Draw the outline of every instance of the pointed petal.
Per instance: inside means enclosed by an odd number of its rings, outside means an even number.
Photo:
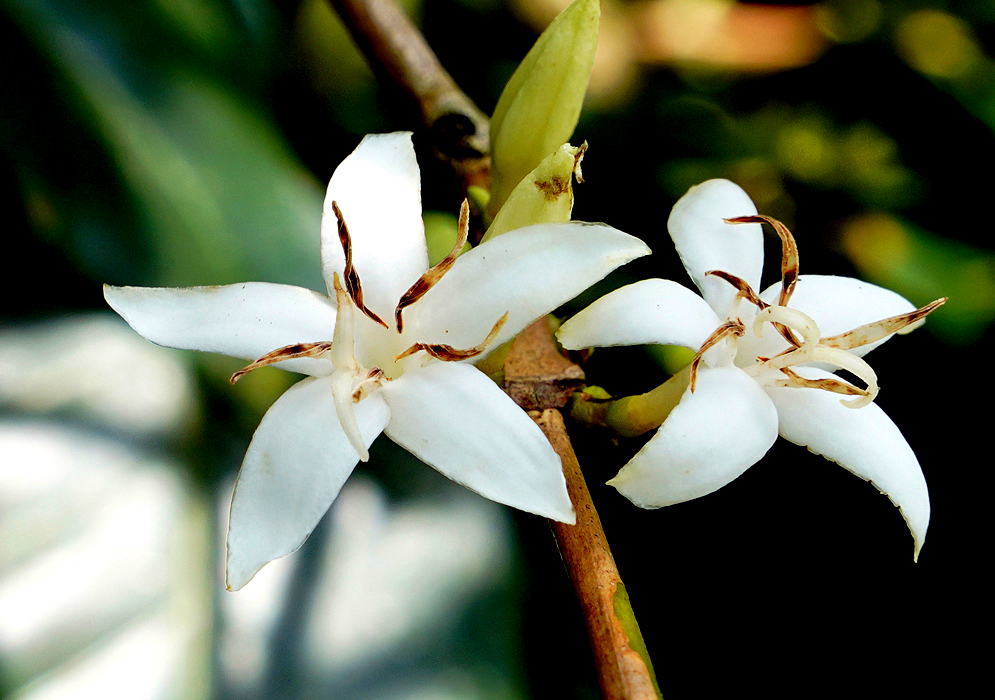
[[[323,212],[321,253],[324,275],[330,290],[334,271],[343,276],[345,259],[331,203],[335,201],[340,209],[352,238],[353,264],[361,280],[365,304],[384,320],[392,318],[397,301],[428,268],[427,249],[422,218],[419,171],[409,132],[367,135],[356,149],[336,169],[329,183]]]
[[[682,346],[697,350],[722,322],[704,299],[684,286],[668,280],[650,278],[618,289],[601,298],[563,324],[557,332],[557,337],[562,345],[568,349],[657,343]]]
[[[410,371],[397,380],[387,383],[381,391],[392,413],[385,434],[449,478],[494,501],[567,523],[575,523],[575,515],[567,491],[560,460],[535,422],[487,377],[473,367],[455,363],[432,362],[424,368]]]
[[[181,288],[104,287],[105,299],[137,332],[152,342],[170,347],[219,353],[248,360],[255,360],[276,349],[293,344],[331,340],[334,331],[336,312],[328,297],[306,289],[285,285],[251,282],[224,286]],[[333,369],[329,362],[311,358],[301,358],[276,364],[282,369],[316,375],[329,374]]]
[[[842,406],[838,395],[816,389],[775,387],[767,390],[780,416],[780,434],[786,439],[839,464],[861,478],[870,481],[900,509],[914,537],[914,558],[918,556],[926,535],[930,513],[929,497],[924,477],[916,456],[899,430],[887,415],[875,404],[856,409]],[[799,373],[809,379],[826,378],[834,375],[811,368],[798,368]]]
[[[747,194],[737,185],[727,180],[714,179],[693,187],[675,204],[668,221],[668,229],[687,271],[706,299],[719,316],[725,317],[736,292],[726,281],[704,276],[707,271],[718,270],[732,274],[744,280],[756,291],[759,287],[763,263],[763,247],[762,230],[759,224],[727,224],[724,219],[757,214],[757,210]]]
[[[916,308],[912,303],[893,291],[854,278],[822,275],[801,275],[788,306],[803,312],[815,321],[823,338],[849,331],[862,325],[912,311]],[[749,333],[744,339],[743,352],[748,352],[755,356],[773,356],[788,346],[768,323],[764,328],[762,341]],[[766,303],[776,303],[781,285],[777,283],[767,288],[760,296]],[[893,336],[889,336],[881,340],[848,351],[862,357]]]
[[[480,343],[504,313],[509,313],[509,318],[490,347],[494,348],[515,336],[533,321],[566,302],[619,266],[651,251],[642,241],[605,225],[572,222],[556,224],[542,224],[515,230],[494,238],[461,256],[450,271],[417,303],[406,310],[405,334],[410,321],[414,337],[424,343],[444,343],[457,348],[472,347]]]
[[[775,408],[758,383],[740,369],[733,367],[703,367],[699,369],[695,393],[688,390],[655,435],[609,483],[640,508],[655,508],[690,500],[713,492],[732,481],[760,459],[776,440],[778,421]]]
[[[353,470],[359,458],[339,424],[328,377],[305,379],[291,387],[268,411],[254,434],[238,476],[232,500],[228,535],[227,585],[230,590],[237,590],[250,580],[262,566],[299,548],[324,514]],[[356,419],[367,446],[379,435],[388,419],[388,408],[376,393],[355,406]]]

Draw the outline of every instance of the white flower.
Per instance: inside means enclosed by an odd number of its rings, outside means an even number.
[[[266,413],[248,448],[233,495],[228,536],[227,585],[238,590],[266,563],[298,549],[328,508],[359,459],[368,459],[367,448],[381,432],[450,478],[495,501],[569,523],[575,520],[558,457],[533,421],[487,377],[470,364],[617,267],[650,251],[641,241],[604,225],[572,223],[535,226],[505,234],[456,258],[455,253],[429,271],[421,212],[419,173],[409,133],[368,136],[336,170],[328,186],[322,230],[322,265],[330,296],[295,287],[264,283],[178,289],[105,287],[106,300],[140,334],[160,345],[215,352],[256,360],[233,379],[258,366],[272,364],[310,376],[291,387]]]
[[[918,309],[896,293],[848,277],[797,276],[797,251],[790,233],[777,221],[757,216],[753,203],[739,187],[726,180],[711,180],[691,189],[674,207],[667,225],[684,264],[703,296],[673,282],[659,279],[640,281],[605,296],[560,327],[558,339],[567,348],[658,343],[684,346],[699,351],[686,373],[689,386],[657,432],[609,484],[642,508],[656,508],[703,496],[726,485],[759,460],[779,435],[833,461],[874,484],[899,507],[914,536],[914,556],[918,557],[928,526],[930,506],[925,481],[917,459],[898,428],[872,400],[877,392],[876,376],[861,356],[896,332],[910,330],[943,301]],[[763,261],[761,219],[774,226],[783,242],[782,280],[756,297]],[[868,385],[861,389],[826,370],[845,369]]]

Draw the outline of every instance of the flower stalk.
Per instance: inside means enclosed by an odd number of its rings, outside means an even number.
[[[578,597],[591,645],[603,697],[607,700],[653,700],[661,697],[655,675],[630,602],[565,426],[561,409],[570,393],[564,387],[583,379],[583,374],[579,367],[562,356],[557,350],[548,317],[537,321],[519,335],[510,349],[505,364],[505,388],[537,423],[562,461],[568,492],[577,516],[576,524],[567,526],[553,520],[549,521],[568,575]]]
[[[690,363],[677,374],[650,391],[642,394],[617,398],[611,397],[598,387],[589,387],[572,395],[569,410],[571,418],[579,424],[605,428],[622,437],[636,437],[659,427],[679,402],[689,384],[691,369]]]

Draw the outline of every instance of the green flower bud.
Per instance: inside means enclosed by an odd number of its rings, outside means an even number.
[[[599,0],[576,0],[558,15],[542,34],[512,76],[501,95],[491,120],[492,186],[491,213],[497,212],[516,185],[548,155],[569,139],[576,125],[592,70],[597,41],[600,12]]]
[[[572,147],[568,142],[542,160],[538,167],[519,182],[497,214],[482,240],[484,241],[511,230],[534,224],[569,222],[574,200],[572,179],[575,172],[580,182],[580,163],[587,146],[586,141],[581,147]]]

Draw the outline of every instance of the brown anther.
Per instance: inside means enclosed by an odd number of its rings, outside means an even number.
[[[922,322],[927,316],[945,303],[948,298],[944,297],[913,311],[864,325],[841,334],[821,339],[820,344],[825,347],[830,347],[848,350],[875,342],[893,333],[899,333],[913,325]]]
[[[402,332],[403,327],[402,310],[415,303],[436,284],[453,265],[467,241],[469,232],[469,208],[468,201],[464,199],[460,211],[457,240],[451,252],[442,260],[425,272],[401,297],[395,310],[395,319],[398,333]]]
[[[782,262],[781,266],[782,280],[782,286],[778,304],[785,307],[795,288],[799,272],[799,258],[798,249],[793,236],[787,227],[779,221],[770,217],[762,215],[729,218],[724,220],[728,223],[768,223],[776,232],[782,241]]]
[[[763,302],[746,281],[739,277],[723,271],[717,270],[710,270],[705,273],[706,276],[715,276],[728,282],[739,290],[738,297],[746,299],[762,310],[771,305]],[[776,330],[794,347],[800,347],[801,343],[796,339],[793,332],[786,326],[780,323],[772,323]]]
[[[584,183],[584,179],[582,175],[581,163],[588,148],[588,142],[585,140],[578,149],[578,151],[574,157],[575,159],[573,170],[573,175],[577,183]]]
[[[341,211],[336,202],[332,201],[331,205],[337,220],[338,233],[345,257],[344,276],[345,288],[358,309],[371,319],[386,328],[390,328],[377,314],[365,306],[363,302],[363,294],[359,276],[353,265],[351,237]]]
[[[705,276],[715,276],[727,282],[738,289],[738,297],[746,299],[755,305],[761,310],[770,305],[765,302],[763,302],[746,281],[735,275],[719,270],[710,270],[705,272]]]
[[[507,311],[495,324],[483,342],[476,346],[465,350],[461,350],[445,344],[434,344],[416,343],[393,359],[396,361],[420,351],[424,351],[431,356],[442,361],[459,361],[475,357],[483,353],[498,334],[508,318],[509,314]]]
[[[229,381],[233,384],[246,374],[258,368],[291,359],[319,356],[331,349],[333,343],[326,341],[321,342],[301,343],[293,344],[279,348],[266,354],[232,375]]]
[[[367,374],[367,378],[359,384],[353,393],[352,398],[354,403],[357,403],[365,397],[368,391],[368,383],[371,381],[375,383],[384,377],[384,371],[378,367],[373,367]]]
[[[741,322],[737,320],[731,320],[724,323],[717,328],[704,342],[701,347],[692,358],[689,385],[692,393],[695,391],[698,366],[705,352],[723,339],[731,335],[738,337],[742,337],[746,329]]]
[[[859,396],[868,396],[869,392],[846,382],[832,378],[808,379],[803,377],[789,368],[786,367],[779,370],[789,378],[787,385],[799,388],[810,388],[822,390],[844,395]]]

